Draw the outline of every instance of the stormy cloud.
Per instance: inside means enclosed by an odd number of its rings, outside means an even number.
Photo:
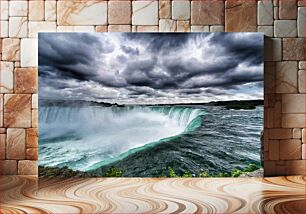
[[[262,98],[263,94],[263,35],[259,33],[171,33],[164,34],[153,33],[39,33],[39,94],[40,98],[57,99],[77,99],[124,103],[172,103],[195,102],[206,102],[214,100],[255,99]]]

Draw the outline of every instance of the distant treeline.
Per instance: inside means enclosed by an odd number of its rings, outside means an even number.
[[[214,101],[206,103],[185,103],[163,104],[143,104],[140,106],[194,106],[198,105],[215,106],[223,106],[228,109],[253,109],[257,107],[255,106],[261,106],[264,104],[264,100],[233,100],[229,101]],[[73,100],[56,100],[40,99],[39,102],[39,106],[43,107],[46,106],[48,107],[53,106],[59,106],[63,107],[76,106],[80,107],[81,106],[93,106],[110,107],[115,106],[119,107],[123,107],[126,105],[123,105],[115,103],[99,102],[95,101]]]
[[[212,106],[223,106],[227,109],[255,109],[257,105],[258,106],[263,106],[264,104],[264,100],[232,100],[230,101],[214,101],[206,103],[185,103],[167,104],[162,104],[146,105],[149,106],[195,106],[199,105]]]

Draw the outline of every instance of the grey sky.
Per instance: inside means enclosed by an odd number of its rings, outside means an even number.
[[[39,98],[91,100],[122,103],[166,103],[189,102],[206,102],[214,100],[252,99],[261,99],[263,95],[263,35],[259,33],[170,33],[165,34],[153,33],[39,33]]]

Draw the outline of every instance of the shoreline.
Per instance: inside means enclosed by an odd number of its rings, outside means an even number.
[[[110,166],[104,175],[98,175],[94,173],[75,170],[70,169],[66,166],[64,167],[60,167],[38,166],[38,174],[41,179],[45,177],[50,178],[54,177],[63,178],[82,178],[99,177],[103,178],[104,177],[143,177],[141,176],[123,176],[122,170],[114,167]],[[150,177],[153,178],[171,178],[175,177],[177,178],[182,177],[180,178],[189,177],[197,178],[228,177],[263,177],[263,167],[255,164],[250,164],[243,169],[235,169],[230,173],[220,172],[216,175],[211,175],[207,172],[203,171],[196,175],[192,174],[186,170],[183,175],[179,175],[170,167],[163,167],[166,169],[160,176],[156,177]]]

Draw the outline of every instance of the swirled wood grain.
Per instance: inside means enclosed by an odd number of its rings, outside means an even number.
[[[180,213],[267,213],[271,214],[276,213],[292,213],[294,214],[305,213],[305,177],[300,176],[267,178],[188,178],[184,179],[178,178],[112,178],[60,179],[56,178],[48,179],[39,179],[31,177],[19,176],[6,176],[0,178],[1,202],[1,212],[4,213]]]

